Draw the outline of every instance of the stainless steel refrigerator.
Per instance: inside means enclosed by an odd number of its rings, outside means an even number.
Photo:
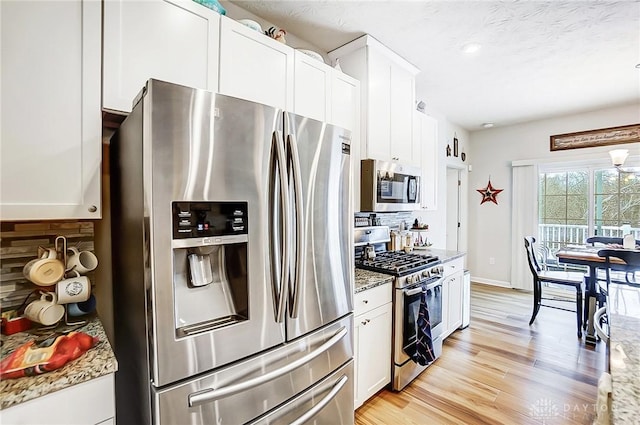
[[[110,142],[115,348],[120,367],[116,375],[117,422],[121,424],[353,424],[353,279],[350,159],[350,132],[336,127],[260,104],[151,79],[139,95],[135,107]]]

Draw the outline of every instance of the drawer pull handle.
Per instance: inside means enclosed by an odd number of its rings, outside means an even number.
[[[360,323],[362,323],[362,325],[365,325],[369,323],[370,321],[370,319],[366,319]]]

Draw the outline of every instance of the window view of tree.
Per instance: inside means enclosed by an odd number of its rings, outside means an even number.
[[[594,209],[595,234],[606,236],[622,236],[621,226],[626,225],[636,229],[640,228],[640,177],[634,173],[614,170],[599,170],[595,172]]]
[[[573,171],[554,173],[541,173],[539,177],[539,213],[540,241],[553,250],[557,250],[562,244],[571,243],[582,243],[586,237],[586,233],[588,226],[588,219],[589,203],[588,199],[589,187],[589,175],[588,171],[577,170]]]
[[[635,235],[636,239],[640,239],[640,174],[613,169],[590,170],[586,169],[577,169],[561,172],[544,172],[539,174],[539,241],[553,252],[567,244],[582,244],[589,236],[596,235],[618,237],[623,237],[623,227],[629,229]]]

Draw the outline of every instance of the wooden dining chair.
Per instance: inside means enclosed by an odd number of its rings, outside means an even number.
[[[615,249],[602,249],[598,251],[598,256],[603,257],[605,261],[603,266],[605,270],[607,287],[611,283],[612,279],[611,277],[613,273],[612,267],[611,258],[616,258],[623,261],[625,264],[616,264],[616,269],[624,273],[624,281],[618,279],[616,283],[626,284],[631,286],[640,287],[640,251],[635,250]]]
[[[640,288],[640,251],[607,248],[598,251],[598,256],[603,257],[605,260],[603,267],[605,271],[606,281],[598,285],[599,292],[598,297],[599,309],[594,316],[594,326],[599,337],[604,341],[608,341],[608,335],[603,324],[608,322],[608,310],[607,295],[610,295],[609,287],[612,282],[635,287]],[[617,308],[623,286],[621,286],[615,293],[613,300],[609,300]],[[611,258],[622,260],[625,264],[616,264],[613,271]],[[626,310],[626,304],[622,295],[623,302]],[[624,276],[621,280],[620,275]]]
[[[585,283],[585,273],[577,272],[555,271],[542,270],[537,261],[535,255],[535,238],[532,236],[526,236],[524,240],[528,263],[533,277],[533,288],[534,292],[533,303],[533,312],[530,320],[529,325],[533,324],[539,311],[541,306],[576,312],[577,326],[577,332],[579,339],[582,335],[582,322],[583,298]],[[576,300],[575,298],[576,309],[563,308],[558,306],[542,303],[543,300],[568,301],[563,299],[544,297],[542,287],[544,283],[559,285],[570,286],[576,289]]]

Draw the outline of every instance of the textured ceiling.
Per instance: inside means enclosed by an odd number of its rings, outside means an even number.
[[[640,70],[634,67],[640,60],[640,1],[363,1],[231,0],[237,5],[277,25],[328,52],[367,32],[421,70],[416,80],[416,97],[446,116],[452,122],[470,130],[478,129],[483,122],[492,122],[501,126],[613,106],[640,102]],[[471,42],[482,44],[482,48],[475,54],[464,54],[460,47]]]

